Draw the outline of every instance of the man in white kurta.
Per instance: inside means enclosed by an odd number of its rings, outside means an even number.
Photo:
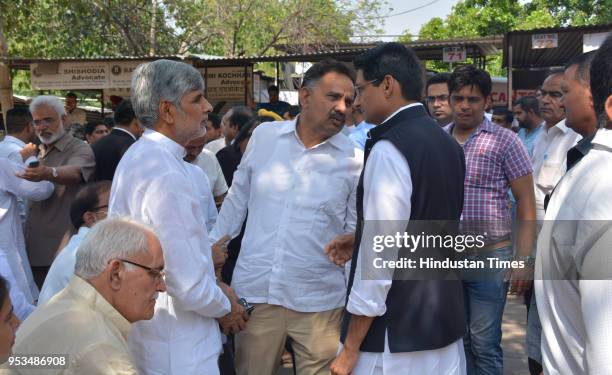
[[[216,281],[201,201],[183,158],[185,154],[184,145],[203,131],[207,113],[212,109],[203,96],[203,83],[200,75],[191,65],[165,60],[140,65],[134,72],[131,91],[134,110],[139,121],[146,129],[144,135],[126,152],[118,166],[113,182],[109,207],[109,216],[128,216],[150,224],[158,235],[164,252],[167,292],[159,294],[153,320],[136,323],[130,332],[129,343],[135,361],[141,374],[218,374],[217,360],[222,348],[219,325],[215,318],[242,316],[244,310],[234,300],[230,301],[224,292],[230,293],[225,285],[223,291]]]
[[[15,163],[5,158],[0,158],[0,250],[3,254],[11,274],[3,274],[11,284],[11,298],[16,293],[20,293],[25,298],[19,298],[24,304],[18,304],[14,301],[17,316],[23,320],[34,309],[33,305],[38,297],[38,289],[34,282],[27,257],[22,256],[25,252],[25,244],[18,204],[18,198],[40,201],[48,198],[54,190],[53,184],[47,181],[31,182],[20,178],[15,175],[23,171],[23,166]]]

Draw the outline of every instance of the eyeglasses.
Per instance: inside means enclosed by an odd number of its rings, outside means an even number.
[[[157,280],[161,280],[165,279],[165,271],[149,267],[135,262],[124,259],[119,258],[120,261],[139,267],[148,271],[149,275],[151,276]]]
[[[356,85],[355,88],[356,92],[356,96],[361,96],[366,87],[374,83],[381,80],[379,79],[376,79],[369,81],[361,85]]]
[[[437,101],[444,102],[448,102],[449,96],[450,95],[439,95],[437,96],[428,96],[426,97],[426,101],[430,103],[434,103]]]
[[[50,126],[57,120],[51,117],[48,117],[46,118],[34,120],[31,122],[35,125],[33,126]]]

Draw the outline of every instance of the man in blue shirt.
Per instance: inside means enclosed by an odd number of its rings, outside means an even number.
[[[518,136],[527,150],[530,157],[532,157],[535,143],[535,141],[542,130],[543,120],[540,116],[539,109],[539,100],[534,96],[526,96],[518,99],[513,106],[513,113],[518,122],[520,128],[518,132]]]

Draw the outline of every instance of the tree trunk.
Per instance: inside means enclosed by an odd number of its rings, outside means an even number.
[[[156,29],[157,7],[157,0],[151,0],[151,14],[150,37],[150,44],[149,55],[153,57],[156,53]]]

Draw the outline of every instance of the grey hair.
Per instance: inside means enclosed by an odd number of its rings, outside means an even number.
[[[114,217],[105,219],[95,224],[85,237],[78,249],[76,254],[75,275],[88,279],[98,276],[103,272],[110,261],[114,259],[124,259],[129,258],[144,252],[148,252],[149,248],[146,234],[154,232],[146,225],[133,219],[125,217]],[[133,269],[130,264],[125,264],[127,270],[129,271]]]
[[[147,128],[152,128],[159,119],[159,105],[162,100],[166,100],[172,103],[180,110],[180,101],[183,96],[189,92],[196,90],[203,91],[204,85],[203,79],[200,73],[193,67],[185,63],[162,59],[140,65],[134,70],[131,83],[131,99],[134,111],[137,118],[142,125]]]
[[[29,106],[30,113],[32,113],[41,106],[47,105],[54,110],[60,117],[66,114],[64,106],[59,98],[54,96],[48,95],[43,95],[35,97]]]

